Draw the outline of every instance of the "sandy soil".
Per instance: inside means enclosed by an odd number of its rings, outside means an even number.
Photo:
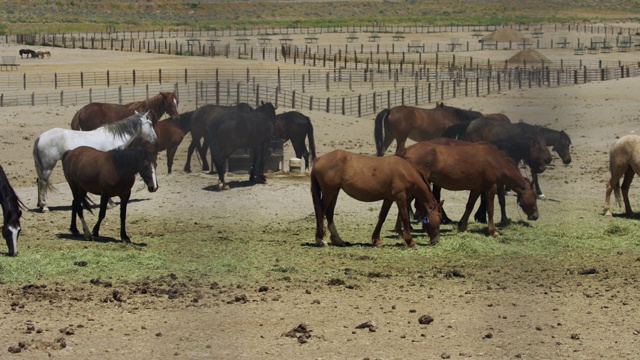
[[[635,358],[640,341],[638,284],[640,266],[636,254],[622,253],[597,263],[608,272],[589,277],[566,274],[575,264],[557,267],[547,264],[523,264],[521,260],[505,259],[499,264],[476,264],[460,270],[471,277],[444,276],[439,269],[424,270],[435,276],[406,283],[394,278],[359,281],[356,287],[304,284],[275,286],[264,292],[251,284],[199,284],[168,276],[143,284],[51,284],[45,289],[36,286],[0,285],[0,357],[31,358],[51,357],[148,359],[153,358],[277,359],[286,358],[322,359],[545,358]],[[542,89],[446,101],[450,105],[488,113],[505,112],[511,119],[566,130],[573,140],[573,164],[566,166],[556,157],[554,166],[541,175],[541,183],[548,200],[539,202],[541,217],[533,226],[606,223],[601,212],[608,164],[608,149],[618,136],[639,131],[640,106],[637,100],[638,78],[553,89]],[[280,226],[307,221],[301,228],[292,230],[291,242],[313,242],[312,207],[308,192],[308,179],[305,175],[270,174],[267,185],[243,187],[246,175],[231,176],[232,190],[221,193],[202,191],[215,183],[211,175],[196,171],[188,175],[181,171],[186,155],[186,138],[175,159],[174,173],[167,174],[163,153],[159,162],[161,190],[154,195],[139,190],[135,195],[147,199],[130,206],[129,234],[176,231],[176,227],[197,223],[207,230],[223,222],[228,233],[259,234],[277,210]],[[0,161],[23,201],[32,209],[37,204],[31,153],[32,143],[39,134],[53,127],[67,127],[76,107],[40,106],[1,109]],[[337,148],[373,154],[373,116],[356,118],[306,111],[314,123],[319,155]],[[68,228],[70,195],[59,165],[52,178],[60,192],[50,194],[51,213],[25,212],[21,251],[29,251],[31,239],[51,238]],[[173,57],[103,52],[67,66],[86,69],[105,68],[126,60],[141,68],[206,66],[194,59],[179,58],[180,63],[171,63]],[[341,227],[346,229],[362,221],[362,214],[368,214],[367,225],[375,222],[371,206],[342,197],[338,205]],[[53,58],[22,65],[20,71],[50,71],[61,66],[64,50],[56,49]],[[444,192],[450,213],[461,213],[465,194]],[[106,222],[102,232],[117,234],[115,218]],[[12,356],[7,349],[22,343],[28,348]],[[256,198],[262,206],[249,209],[241,205]],[[357,325],[372,320],[376,328],[355,329]],[[227,206],[209,206],[206,215],[198,207],[213,202]],[[304,322],[310,327],[282,336]],[[194,105],[184,102],[179,110],[192,110]],[[293,150],[286,144],[285,158],[293,157]],[[420,316],[429,314],[435,320],[429,324]],[[520,216],[513,205],[509,211],[512,218]],[[232,219],[249,216],[251,224]],[[143,216],[144,209],[154,209],[152,216]],[[165,289],[178,289],[172,297]],[[122,291],[125,302],[113,289]],[[368,242],[367,238],[349,240]]]

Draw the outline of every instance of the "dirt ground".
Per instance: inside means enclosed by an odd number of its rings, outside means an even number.
[[[0,286],[0,358],[105,358],[300,359],[575,358],[635,358],[640,344],[640,260],[637,253],[624,252],[587,264],[607,271],[583,277],[567,271],[583,265],[578,258],[561,265],[505,258],[498,263],[469,265],[457,271],[404,283],[403,278],[373,278],[353,286],[331,286],[324,283],[298,283],[260,288],[251,283],[203,284],[169,275],[143,283],[5,284]],[[591,226],[608,221],[601,215],[608,164],[608,149],[617,137],[639,131],[640,104],[637,98],[640,79],[633,78],[616,81],[449,100],[446,104],[488,113],[503,112],[514,121],[523,121],[569,132],[573,142],[573,162],[566,167],[555,155],[554,165],[540,177],[547,200],[539,203],[541,217],[533,226]],[[160,189],[155,195],[139,189],[134,195],[147,199],[130,206],[129,234],[179,232],[179,227],[197,223],[205,229],[223,225],[228,233],[252,233],[258,236],[277,213],[279,228],[310,220],[313,212],[306,175],[270,174],[267,185],[243,186],[246,175],[231,176],[232,190],[220,193],[205,190],[215,183],[211,175],[196,171],[188,175],[181,171],[186,157],[187,137],[176,156],[173,174],[167,174],[164,153],[159,159]],[[32,143],[39,134],[53,127],[67,127],[77,107],[39,106],[8,108],[0,110],[0,161],[20,197],[33,210],[36,204],[35,175],[31,154]],[[90,70],[135,63],[137,68],[208,66],[201,60],[152,55],[102,52],[65,64],[65,50],[56,48],[51,59],[22,61],[20,71],[49,71],[67,68]],[[337,148],[373,154],[373,116],[357,118],[306,110],[314,125],[318,154]],[[68,228],[70,195],[59,164],[52,178],[60,192],[50,194],[51,213],[24,213],[21,251],[29,251],[29,239],[52,237]],[[337,210],[341,229],[357,227],[364,213],[375,221],[371,206],[341,196]],[[292,228],[291,241],[297,244],[314,241],[313,224],[306,223],[302,231]],[[449,213],[462,213],[465,194],[444,192]],[[117,221],[115,217],[106,221],[102,232],[116,233]],[[194,104],[182,102],[179,111],[193,110]],[[294,157],[290,144],[285,145],[285,158]],[[257,201],[260,206],[249,208],[244,204]],[[511,218],[520,216],[511,205]],[[17,51],[18,47],[8,47],[1,51]],[[438,269],[430,269],[428,274],[438,274]],[[250,217],[250,222],[233,220]],[[152,208],[151,217],[142,214]],[[3,256],[0,263],[13,260]]]

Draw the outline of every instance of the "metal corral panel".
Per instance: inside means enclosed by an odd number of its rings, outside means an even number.
[[[273,139],[269,144],[265,158],[265,172],[277,172],[282,170],[284,162],[283,139]],[[249,172],[251,165],[251,153],[250,149],[239,149],[234,152],[227,161],[227,172],[238,174],[244,174]]]

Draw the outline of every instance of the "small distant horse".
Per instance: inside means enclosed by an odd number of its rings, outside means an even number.
[[[47,131],[39,136],[35,141],[33,149],[33,155],[37,174],[38,196],[38,206],[42,212],[48,211],[46,204],[46,192],[52,186],[49,182],[49,178],[57,162],[67,150],[71,150],[79,146],[90,146],[103,151],[119,148],[125,148],[139,136],[154,144],[158,140],[148,113],[137,113],[117,122],[108,124],[91,131],[79,131],[56,128]]]
[[[86,146],[81,146],[64,153],[62,160],[64,174],[73,195],[70,231],[75,236],[79,234],[76,222],[76,215],[81,219],[85,239],[90,240],[99,238],[99,232],[101,223],[105,217],[108,202],[111,197],[117,196],[121,198],[120,211],[120,236],[122,241],[126,243],[132,243],[126,231],[126,221],[127,205],[131,195],[131,189],[135,182],[135,175],[139,173],[147,186],[149,192],[155,192],[158,188],[156,173],[156,152],[141,148],[118,150],[102,151]],[[88,193],[100,195],[100,204],[99,217],[91,233],[83,216],[83,206],[91,212]]]
[[[558,132],[538,126],[525,123],[513,123],[486,116],[474,120],[468,123],[463,123],[454,125],[444,131],[443,136],[474,142],[481,141],[496,141],[532,137],[537,138],[540,144],[548,145],[559,144],[552,149],[561,149],[564,155],[569,153],[570,141],[565,142],[568,136],[559,141],[562,132]],[[533,181],[536,186],[537,193],[542,199],[544,197],[538,184],[538,173],[544,172],[544,168],[539,168],[535,169],[531,167]],[[550,164],[552,160],[550,152],[546,164]],[[567,161],[571,161],[570,154]],[[553,135],[555,133],[560,134],[559,136]]]
[[[633,214],[629,199],[629,192],[630,186],[635,174],[640,174],[640,135],[626,135],[617,140],[610,149],[609,156],[609,167],[611,176],[606,185],[606,191],[604,209],[604,215],[612,215],[610,209],[610,202],[611,192],[615,191],[616,202],[621,206],[621,193],[623,198],[626,216],[631,217]],[[623,181],[621,187],[619,182],[622,177]]]
[[[313,131],[313,126],[309,117],[297,111],[291,111],[276,115],[276,125],[274,131],[274,137],[283,139],[285,142],[290,139],[294,149],[297,158],[304,158],[305,164],[305,169],[309,169],[310,162],[309,153],[305,144],[305,137],[308,137],[309,141],[309,149],[311,152],[311,162],[316,157],[315,146]]]
[[[38,49],[37,54],[40,59],[43,59],[46,55],[48,58],[51,57],[51,54],[49,50],[39,50]]]
[[[231,111],[236,111],[248,113],[254,110],[248,103],[240,103],[232,106],[216,105],[208,104],[196,109],[191,118],[191,142],[188,148],[187,159],[184,168],[185,172],[190,173],[191,169],[190,165],[193,152],[197,149],[201,159],[203,171],[211,171],[206,156],[207,152],[210,148],[208,139],[209,129],[224,113]],[[200,141],[201,139],[205,139],[201,145]]]
[[[494,211],[494,199],[499,185],[505,185],[517,193],[519,205],[528,216],[528,220],[536,220],[539,216],[534,185],[522,176],[515,162],[505,154],[492,145],[485,143],[468,143],[460,146],[442,145],[427,141],[423,141],[406,148],[402,156],[415,166],[430,181],[436,186],[453,191],[469,190],[470,192],[465,211],[458,225],[458,230],[462,232],[466,231],[469,217],[479,196],[483,194],[487,200],[488,226],[489,234],[495,237],[500,235],[495,226],[493,217]]]
[[[371,237],[373,245],[381,245],[380,231],[392,204],[396,203],[403,229],[397,228],[399,235],[403,237],[407,247],[413,247],[417,244],[412,238],[407,207],[409,201],[415,198],[425,217],[422,222],[425,230],[429,236],[431,244],[435,244],[439,241],[440,213],[441,204],[436,201],[430,189],[427,181],[413,165],[398,156],[374,157],[341,150],[334,150],[315,159],[311,173],[311,190],[316,218],[316,244],[325,247],[324,235],[325,236],[324,220],[326,216],[332,245],[342,246],[346,245],[336,229],[333,217],[338,195],[341,190],[354,199],[366,202],[383,201],[376,226]]]
[[[88,131],[96,129],[102,125],[115,122],[123,119],[134,114],[135,111],[142,112],[148,112],[154,126],[166,112],[171,117],[179,117],[178,107],[179,101],[176,95],[172,92],[160,92],[159,94],[142,101],[137,101],[123,105],[119,104],[103,103],[94,102],[86,105],[76,112],[70,124],[72,130],[79,130]]]
[[[266,178],[264,174],[264,166],[266,150],[273,134],[276,116],[273,104],[269,102],[261,105],[251,112],[231,111],[224,113],[208,130],[207,136],[210,143],[211,156],[218,175],[219,181],[216,186],[219,191],[230,188],[225,182],[225,162],[236,149],[251,148],[251,167],[249,180],[259,183],[266,183]]]
[[[3,210],[3,216],[2,235],[5,240],[8,247],[8,255],[13,256],[17,256],[18,252],[18,240],[21,229],[20,219],[22,215],[22,211],[25,207],[11,186],[2,166],[0,166],[0,204]]]
[[[177,118],[170,118],[157,122],[154,128],[157,135],[156,151],[159,152],[166,150],[167,152],[167,163],[168,173],[172,173],[172,168],[173,162],[176,152],[184,137],[190,131],[191,125],[191,118],[194,112],[193,110],[189,112],[183,113]]]
[[[23,58],[23,55],[26,55],[27,58],[31,57],[32,58],[37,58],[38,56],[38,55],[34,50],[28,49],[20,49],[19,52],[20,57]]]
[[[397,143],[396,154],[400,154],[405,147],[406,140],[409,139],[416,141],[425,141],[440,137],[445,130],[452,125],[462,122],[468,122],[482,116],[481,112],[461,109],[444,105],[444,103],[439,103],[432,109],[426,109],[408,106],[397,106],[391,109],[384,109],[376,116],[374,130],[374,135],[376,147],[376,154],[382,157],[394,139]]]

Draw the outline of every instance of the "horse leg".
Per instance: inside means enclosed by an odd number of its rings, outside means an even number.
[[[480,203],[479,207],[474,216],[474,219],[479,223],[486,223],[487,221],[486,214],[487,210],[487,206],[486,197],[481,195],[480,199]]]
[[[440,203],[441,196],[441,192],[442,188],[434,184],[433,185],[433,190],[432,192],[436,201]],[[441,208],[441,212],[442,216],[441,224],[449,224],[453,222],[447,215],[444,209],[445,208]]]
[[[131,242],[130,238],[126,232],[126,218],[127,206],[129,199],[130,194],[126,194],[122,196],[121,196],[120,219],[121,226],[120,228],[120,232],[121,240],[126,243],[131,243]]]
[[[82,202],[75,194],[74,197],[72,201],[72,211],[70,228],[69,229],[72,234],[74,237],[78,235],[79,231],[77,227],[77,214],[81,212],[82,212]],[[84,226],[84,221],[83,224]]]
[[[473,190],[470,192],[468,200],[466,206],[465,211],[458,225],[458,232],[464,232],[467,230],[468,222],[471,213],[479,196],[480,196],[481,192]]]
[[[487,220],[488,226],[489,234],[495,237],[500,235],[495,226],[494,219],[494,203],[496,191],[496,186],[494,185],[488,190],[484,193],[487,200],[487,206],[488,222]]]
[[[100,203],[99,216],[97,221],[95,225],[94,226],[92,233],[94,238],[97,239],[99,238],[99,232],[101,224],[101,223],[105,217],[107,208],[107,204],[110,199],[109,195],[104,194],[102,195],[101,196]]]
[[[188,151],[186,161],[184,167],[184,171],[188,173],[192,172],[191,171],[190,164],[191,160],[191,156],[192,156],[195,149],[197,140],[193,138],[188,148]]]
[[[211,166],[210,168],[209,163],[207,160],[207,149],[213,148],[209,145],[209,141],[206,136],[203,139],[202,147],[199,142],[197,143],[198,149],[201,159],[203,168],[203,172],[207,172],[212,173],[214,166],[213,159],[212,157]],[[213,157],[213,154],[212,149],[211,152],[211,156]]]
[[[409,216],[407,209],[407,203],[406,198],[402,197],[396,201],[398,208],[399,216],[402,221],[404,230],[402,235],[405,242],[406,246],[410,248],[415,246],[416,244],[412,237],[410,229],[410,225]],[[384,219],[381,220],[384,221]]]
[[[212,144],[211,149],[211,155],[219,180],[216,186],[217,191],[226,190],[231,189],[225,182],[224,175],[225,177],[225,160],[229,157],[230,153],[228,155],[225,153],[217,153],[214,149]]]
[[[381,208],[379,214],[378,221],[374,230],[371,237],[373,245],[378,246],[382,245],[382,241],[380,237],[381,228],[387,216],[393,201],[388,200],[384,200]],[[403,234],[400,230],[398,234]],[[406,203],[405,205],[405,212],[406,210]],[[400,217],[398,215],[398,220]],[[398,227],[396,224],[396,228]]]
[[[621,192],[622,192],[625,209],[626,216],[632,216],[633,214],[630,203],[629,198],[629,191],[633,178],[635,174],[634,170],[630,167],[628,167],[624,175],[623,181],[621,185]]]
[[[498,187],[497,191],[498,199],[501,210],[501,223],[502,225],[506,225],[510,223],[510,219],[508,217],[506,213],[506,200],[505,202],[506,186],[502,185]]]
[[[50,169],[43,169],[40,173],[37,179],[38,197],[38,201],[37,205],[43,213],[49,210],[46,204],[47,191],[50,186],[48,178],[49,179],[53,168]]]
[[[532,182],[533,181],[534,182],[536,190],[536,194],[537,194],[539,199],[544,199],[547,197],[542,193],[538,180],[538,172],[533,169],[531,169]]]
[[[173,162],[177,149],[178,146],[172,146],[167,149],[167,163],[168,173],[171,174]]]
[[[337,193],[328,197],[329,201],[327,203],[325,207],[326,211],[325,213],[327,220],[328,226],[329,232],[330,230],[331,236],[330,234],[331,243],[336,246],[343,246],[346,244],[340,236],[335,226],[334,219],[334,212],[337,200],[338,195]],[[323,198],[323,203],[325,202]]]

